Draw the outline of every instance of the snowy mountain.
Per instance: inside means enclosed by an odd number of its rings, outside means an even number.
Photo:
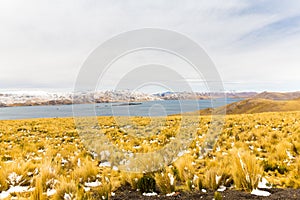
[[[203,93],[195,92],[197,93],[187,92],[168,92],[153,94],[149,94],[141,92],[135,91],[124,90],[120,91],[115,91],[111,90],[109,91],[85,92],[57,92],[35,91],[10,91],[0,92],[0,107],[19,106],[51,105],[62,105],[73,104],[96,103],[119,102],[138,102],[159,100],[198,99],[203,99],[218,98],[224,96],[224,95],[213,93]],[[225,95],[229,98],[247,98],[256,94],[257,93],[228,93]]]

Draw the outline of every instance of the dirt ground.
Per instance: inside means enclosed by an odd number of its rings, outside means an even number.
[[[208,191],[207,193],[195,192],[188,193],[184,192],[180,192],[176,193],[176,196],[168,197],[165,195],[160,195],[148,197],[143,195],[139,192],[130,190],[129,188],[124,186],[119,189],[119,190],[115,192],[115,196],[111,197],[112,200],[160,200],[164,199],[169,200],[197,200],[201,199],[206,200],[212,200],[214,195],[214,191]],[[222,194],[223,200],[238,200],[253,199],[262,200],[266,199],[271,200],[285,200],[300,199],[300,189],[278,189],[272,188],[274,189],[270,189],[264,190],[271,193],[271,195],[267,197],[263,197],[252,195],[248,193],[241,191],[231,190],[227,190],[223,192],[219,192]]]

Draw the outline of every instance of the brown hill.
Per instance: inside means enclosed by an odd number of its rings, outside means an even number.
[[[256,99],[248,99],[238,102],[233,103],[226,105],[226,114],[250,114],[254,113],[271,112],[279,112],[296,111],[300,111],[300,98],[292,100],[278,101],[266,99],[260,99],[254,98]],[[184,113],[184,115],[211,115],[212,113],[217,114],[222,114],[224,111],[224,107],[219,107],[214,110],[211,108],[206,109],[198,111]]]
[[[279,92],[263,92],[258,94],[253,97],[254,98],[262,99],[279,100],[291,100],[293,99],[300,98],[300,91],[296,92],[287,92],[283,93]]]

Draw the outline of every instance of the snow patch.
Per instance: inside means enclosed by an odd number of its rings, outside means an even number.
[[[8,180],[10,184],[14,186],[15,185],[19,183],[20,183],[20,182],[22,179],[22,175],[18,175],[17,173],[13,172],[8,175]]]
[[[86,182],[84,185],[87,187],[97,187],[102,185],[102,183],[97,180],[94,182]]]
[[[272,194],[266,191],[263,191],[258,189],[254,189],[251,193],[252,195],[261,196],[269,196]]]
[[[8,189],[10,190],[7,190],[7,192],[12,193],[17,193],[28,192],[29,191],[29,187],[27,186],[13,186]]]
[[[222,177],[223,176],[220,176],[216,175],[215,181],[216,179],[216,184],[218,185]]]
[[[268,182],[265,178],[261,178],[263,179],[258,183],[258,188],[263,189],[268,189],[272,188],[271,185],[270,187]]]
[[[79,157],[77,161],[77,166],[80,167],[81,165],[81,161]]]
[[[185,154],[190,153],[190,151],[186,150],[180,152],[176,155],[179,157],[183,156]]]
[[[57,191],[54,189],[47,189],[47,193],[46,191],[47,196],[54,196],[52,195],[56,194]]]
[[[169,173],[168,172],[168,176],[170,180],[170,185],[174,185],[174,181],[175,179],[173,175]]]
[[[72,200],[72,196],[74,195],[66,193],[64,195],[64,200]]]
[[[169,196],[173,196],[177,193],[173,192],[165,195],[169,197]]]
[[[286,153],[290,160],[292,160],[296,158],[288,151],[286,151]]]
[[[153,192],[151,193],[143,193],[143,196],[157,196],[157,193]]]
[[[108,162],[104,162],[100,163],[100,165],[98,166],[103,167],[111,167],[111,163],[107,161]]]
[[[226,188],[225,186],[221,186],[216,190],[219,192],[223,192],[227,189]]]
[[[10,193],[6,191],[2,191],[0,194],[0,199],[5,199],[9,197],[10,195]]]

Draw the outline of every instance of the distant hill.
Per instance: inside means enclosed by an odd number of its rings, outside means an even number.
[[[300,98],[300,91],[296,91],[298,92],[287,92],[283,93],[279,92],[263,92],[258,94],[254,96],[253,97],[253,98],[262,99],[279,100],[290,100],[298,98]]]
[[[107,91],[87,91],[77,92],[74,95],[73,92],[64,92],[60,93],[40,91],[14,91],[10,92],[0,93],[0,107],[23,106],[51,105],[68,105],[73,103],[77,104],[94,103],[122,102],[140,102],[162,100],[188,100],[203,99],[220,98],[224,97],[224,93],[194,92],[167,92],[155,94],[149,94],[141,92],[136,91],[124,90],[111,90]],[[258,93],[252,92],[226,92],[227,98],[248,98],[256,95]]]
[[[220,93],[200,92],[172,92],[168,91],[168,92],[159,93],[155,94],[154,95],[164,100],[180,100],[187,99],[185,100],[200,99],[205,99],[218,98],[222,98],[224,97],[224,93]],[[249,98],[254,96],[258,94],[259,93],[253,92],[225,92],[226,97],[229,98]]]
[[[252,99],[247,99],[242,101],[233,103],[226,105],[226,114],[250,114],[254,113],[271,112],[279,112],[296,111],[300,111],[300,98],[292,100],[283,100],[279,101],[267,99],[250,98]],[[208,108],[203,110],[191,112],[183,113],[186,115],[194,115],[198,114],[203,115],[211,115],[213,110],[212,108]],[[224,107],[219,107],[214,110],[214,114],[221,114],[224,109]]]

